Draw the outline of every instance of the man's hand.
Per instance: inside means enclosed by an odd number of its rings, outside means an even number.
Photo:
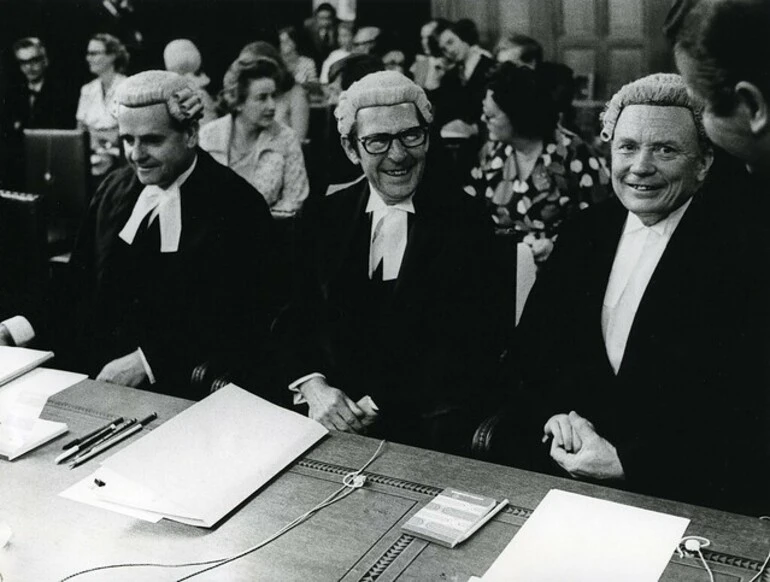
[[[625,479],[624,471],[616,449],[611,443],[597,434],[593,424],[573,411],[566,417],[574,433],[578,436],[582,445],[576,453],[568,452],[563,445],[557,443],[556,438],[552,441],[551,450],[551,457],[572,476],[578,478],[589,478],[599,480],[618,479]]]
[[[137,387],[148,379],[139,351],[138,350],[125,356],[116,359],[105,365],[97,376],[96,380],[132,387]]]
[[[314,377],[303,383],[299,388],[309,405],[308,416],[317,421],[327,428],[340,431],[360,433],[371,423],[371,419],[367,418],[367,414],[342,391],[329,385],[323,377]]]
[[[573,428],[567,414],[558,414],[551,417],[544,426],[544,435],[542,441],[544,444],[551,436],[553,439],[553,443],[562,448],[569,453],[577,453],[582,446],[582,441],[580,437]]]

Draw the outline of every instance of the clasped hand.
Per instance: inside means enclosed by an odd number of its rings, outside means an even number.
[[[551,458],[573,477],[603,480],[625,478],[624,471],[616,449],[612,444],[597,433],[592,423],[572,410],[569,414],[558,414],[551,417],[545,424],[543,442],[547,442],[548,438],[552,439],[550,452]]]
[[[96,380],[108,382],[125,386],[134,387],[138,386],[148,379],[144,365],[138,350],[137,350],[125,356],[113,360],[105,365],[97,376]]]
[[[327,428],[345,432],[361,433],[377,419],[377,414],[369,414],[353,401],[341,390],[331,386],[321,377],[314,377],[301,385],[300,390],[309,405],[308,416],[317,421]]]

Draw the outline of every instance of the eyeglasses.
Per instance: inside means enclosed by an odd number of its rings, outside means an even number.
[[[41,55],[27,59],[17,59],[17,62],[21,68],[22,67],[32,65],[36,65],[41,63],[44,61],[45,57]]]
[[[358,138],[366,152],[372,155],[384,154],[389,150],[394,139],[398,139],[402,146],[406,148],[413,148],[421,146],[426,142],[427,136],[427,128],[419,126],[407,129],[395,134],[390,134],[386,133],[370,135],[362,138]]]

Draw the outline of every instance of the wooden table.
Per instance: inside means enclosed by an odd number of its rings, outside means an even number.
[[[756,573],[770,544],[770,522],[633,494],[389,443],[368,471],[368,484],[259,551],[193,580],[238,582],[341,581],[466,581],[471,574],[482,575],[548,491],[554,487],[691,518],[689,533],[710,537],[713,546],[704,553],[721,581],[746,582]],[[11,463],[0,461],[0,516],[14,531],[10,544],[0,551],[0,570],[6,582],[53,582],[84,568],[113,563],[140,562],[186,562],[229,556],[262,540],[336,490],[344,474],[361,466],[375,451],[378,441],[358,436],[332,434],[213,529],[201,529],[163,520],[152,524],[61,498],[58,493],[93,472],[97,465],[93,460],[74,470],[52,464],[66,436]],[[400,532],[400,525],[447,485],[511,501],[512,505],[464,544],[452,550],[426,543]],[[116,415],[141,416],[156,410],[162,422],[189,406],[189,401],[89,381],[85,381],[51,399],[43,416],[68,422],[72,434],[82,434]],[[75,581],[172,581],[195,570],[189,567],[175,570],[147,569],[114,570],[77,577]],[[661,580],[670,581],[707,581],[707,576],[695,559],[674,557]],[[206,470],[205,459],[201,459],[201,472]]]

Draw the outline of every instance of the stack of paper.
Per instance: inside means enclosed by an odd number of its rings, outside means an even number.
[[[304,416],[272,404],[233,385],[229,384],[186,410],[111,457],[93,475],[60,494],[65,497],[153,521],[165,518],[196,526],[211,527],[329,432],[322,425]]]
[[[87,375],[42,368],[38,368],[30,371],[0,387],[0,455],[11,460],[51,440],[67,431],[67,424],[44,420],[39,417],[49,397],[85,379]]]
[[[4,384],[22,375],[54,357],[54,353],[50,351],[44,351],[18,347],[0,346],[0,385]]]
[[[557,490],[551,490],[483,577],[483,582],[531,581],[546,582],[618,582],[657,582],[662,574],[689,523],[687,519]]]

